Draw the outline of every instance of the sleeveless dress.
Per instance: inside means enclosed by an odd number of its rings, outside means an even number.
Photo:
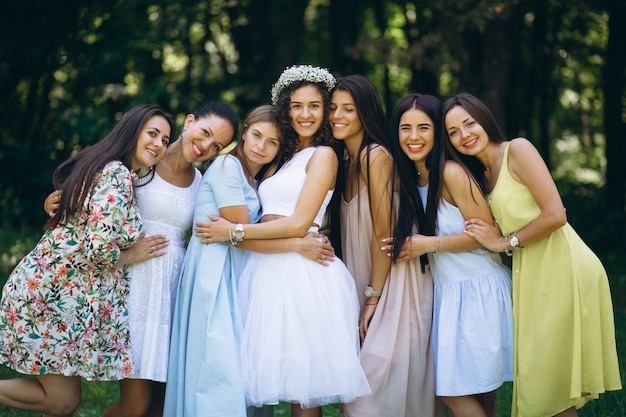
[[[120,249],[132,246],[140,236],[141,220],[133,194],[133,174],[118,160],[107,164],[96,178],[81,210],[66,222],[46,231],[33,250],[25,256],[12,272],[3,288],[0,310],[0,361],[20,373],[34,375],[56,374],[67,376],[79,376],[89,381],[125,379],[132,373],[127,305],[128,283],[122,269],[113,267],[119,258]]]
[[[392,265],[361,350],[361,363],[373,392],[343,406],[347,417],[413,417],[446,416],[445,409],[435,396],[435,378],[431,344],[432,309],[433,303],[433,284],[429,270],[422,274],[419,258],[403,262],[399,262]],[[369,283],[371,268],[370,246],[373,233],[368,188],[364,186],[350,202],[341,201],[341,227],[342,249],[347,268],[354,278],[361,307],[365,301],[364,289]]]
[[[250,253],[240,279],[239,296],[244,325],[241,350],[244,381],[248,403],[252,405],[276,404],[280,401],[298,403],[306,407],[349,401],[370,391],[358,357],[358,303],[353,279],[341,261],[337,258],[326,267],[305,258],[295,252],[278,254]],[[310,147],[297,153],[274,175],[260,184],[259,193],[264,214],[291,215],[306,177],[305,167],[316,148]],[[329,192],[314,221],[320,225],[332,192]]]
[[[202,244],[194,232],[190,240],[182,269],[173,322],[164,411],[163,416],[190,417],[228,417],[246,416],[246,405],[242,379],[239,353],[241,326],[237,295],[237,281],[247,253],[226,242]],[[195,203],[193,223],[210,221],[207,214],[219,214],[219,208],[233,206],[247,206],[251,223],[260,221],[260,205],[255,189],[249,185],[239,160],[229,154],[217,158],[209,167],[203,176]]]
[[[195,178],[189,187],[177,187],[164,180],[155,172],[153,179],[143,187],[136,187],[137,204],[143,220],[144,230],[147,236],[158,234],[164,234],[169,240],[165,255],[136,264],[131,265],[128,269],[127,275],[130,279],[130,289],[128,299],[128,306],[133,360],[135,370],[131,377],[162,382],[166,382],[171,325],[181,267],[184,258],[187,233],[191,227],[195,197],[200,183],[201,173],[195,169]]]
[[[607,390],[619,390],[621,386],[616,349],[612,303],[607,275],[600,261],[570,226],[566,224],[545,238],[513,252],[513,306],[515,347],[512,416],[527,417],[553,415],[573,406],[580,407]],[[496,184],[487,199],[504,235],[510,234],[523,228],[540,214],[540,210],[527,187],[515,181],[509,174],[507,145]]]
[[[510,270],[502,264],[500,255],[481,248],[465,252],[438,252],[435,258],[432,253],[428,255],[434,282],[433,344],[434,348],[436,390],[437,396],[459,396],[490,392],[496,389],[506,381],[513,381],[513,327]],[[465,220],[459,208],[440,198],[437,215],[437,236],[444,236],[462,233],[465,226]]]

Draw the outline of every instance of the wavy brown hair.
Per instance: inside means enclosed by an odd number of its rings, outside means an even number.
[[[333,137],[328,118],[330,111],[330,93],[322,82],[312,82],[304,80],[294,82],[282,89],[279,95],[278,100],[274,108],[276,120],[281,131],[281,159],[278,163],[281,165],[288,161],[295,154],[299,141],[299,137],[292,125],[292,120],[290,114],[291,95],[298,89],[309,84],[315,86],[322,96],[323,102],[323,119],[320,127],[313,137],[311,144],[313,146],[328,146],[335,147],[335,141]]]
[[[174,118],[168,113],[158,107],[150,105],[139,105],[128,111],[110,133],[98,142],[84,149],[60,165],[55,171],[52,178],[55,189],[61,191],[59,206],[55,214],[47,223],[47,229],[51,230],[58,225],[64,223],[67,219],[80,210],[98,175],[108,162],[119,160],[131,171],[131,160],[137,146],[138,139],[142,129],[149,119],[154,116],[162,116],[170,126],[171,132],[170,136],[174,135],[176,127]]]

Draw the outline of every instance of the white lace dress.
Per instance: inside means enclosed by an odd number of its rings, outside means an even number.
[[[156,174],[149,184],[136,188],[137,201],[147,235],[164,234],[169,240],[167,253],[163,256],[133,265],[128,271],[130,286],[128,302],[132,355],[135,371],[131,378],[145,379],[162,382],[166,382],[171,325],[180,273],[185,254],[186,236],[192,225],[194,201],[202,177],[198,170],[191,186],[183,188],[168,183]]]

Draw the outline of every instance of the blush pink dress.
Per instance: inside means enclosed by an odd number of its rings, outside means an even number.
[[[428,267],[424,274],[421,270],[419,258],[393,264],[362,347],[360,361],[372,390],[372,394],[357,398],[354,402],[344,405],[344,414],[349,417],[410,417],[417,416],[424,417],[445,416],[445,408],[435,395],[435,378],[431,336],[433,297],[433,281]],[[368,189],[364,186],[350,202],[341,201],[341,226],[342,248],[344,261],[355,281],[361,307],[365,301],[364,290],[369,283],[371,268],[370,243],[373,233]]]

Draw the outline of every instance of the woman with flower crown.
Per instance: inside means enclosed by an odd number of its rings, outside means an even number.
[[[354,281],[340,259],[333,259],[326,267],[293,253],[271,254],[251,253],[239,280],[239,297],[244,326],[242,337],[242,364],[247,400],[250,405],[276,404],[280,401],[292,402],[292,416],[321,416],[321,406],[330,403],[348,403],[371,392],[359,360],[358,320],[359,306]],[[283,130],[282,144],[285,162],[276,174],[262,183],[258,190],[263,212],[261,224],[233,224],[219,217],[209,216],[214,221],[207,226],[208,242],[232,240],[237,243],[250,239],[270,239],[299,236],[319,229],[334,189],[338,164],[335,152],[329,145],[333,140],[327,119],[331,92],[336,80],[327,70],[307,65],[286,68],[272,88],[272,101],[277,107],[277,117]]]

